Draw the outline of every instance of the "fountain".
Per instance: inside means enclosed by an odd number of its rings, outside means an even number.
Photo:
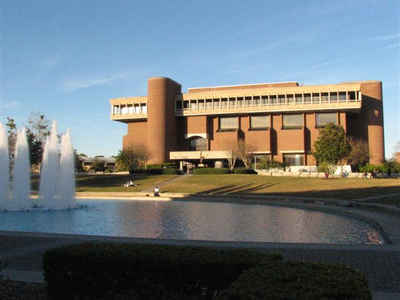
[[[30,196],[30,167],[28,146],[25,128],[19,130],[17,136],[14,165],[10,172],[8,146],[8,137],[4,126],[0,122],[0,210],[28,210],[36,207],[46,209],[61,209],[72,208],[76,206],[75,197],[74,154],[71,142],[69,131],[61,137],[61,143],[59,145],[56,127],[56,122],[53,122],[50,135],[46,141],[43,153],[42,165],[40,177],[40,184],[39,197],[35,205]]]

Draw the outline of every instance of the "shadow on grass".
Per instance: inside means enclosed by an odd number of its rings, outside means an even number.
[[[212,189],[201,191],[201,192],[192,194],[193,196],[210,195],[218,196],[219,195],[230,195],[239,194],[243,196],[247,194],[249,195],[287,197],[311,197],[329,199],[335,199],[352,200],[370,197],[378,197],[393,194],[399,194],[400,198],[400,186],[374,187],[339,189],[311,190],[307,191],[285,192],[267,192],[269,191],[257,192],[264,190],[276,185],[274,184],[259,184],[254,186],[251,184],[242,184],[240,185],[227,185]]]

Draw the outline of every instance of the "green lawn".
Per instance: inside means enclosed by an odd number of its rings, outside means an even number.
[[[317,178],[277,177],[232,174],[226,175],[196,175],[190,176],[168,175],[154,175],[148,176],[144,175],[135,179],[136,187],[126,188],[122,185],[128,181],[128,175],[113,175],[87,175],[77,177],[77,192],[140,192],[152,190],[155,185],[161,185],[161,192],[200,194],[216,195],[221,194],[227,195],[232,194],[251,194],[289,196],[299,196],[344,199],[358,199],[373,196],[379,196],[387,194],[400,193],[400,179],[371,179],[349,178],[329,178],[331,179]],[[381,200],[391,204],[399,203],[399,197]],[[38,191],[38,178],[34,177],[32,181],[32,186],[34,191]]]
[[[304,196],[345,199],[356,199],[365,197],[382,195],[384,193],[400,193],[400,179],[370,179],[348,178],[333,178],[329,179],[317,178],[276,177],[249,175],[199,175],[197,176],[190,176],[176,182],[163,186],[163,192],[170,192],[197,193],[217,194],[248,193],[255,194]]]

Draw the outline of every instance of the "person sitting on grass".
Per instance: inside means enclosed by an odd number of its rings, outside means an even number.
[[[159,195],[160,197],[160,190],[158,186],[155,186],[154,189],[154,196],[158,197]]]

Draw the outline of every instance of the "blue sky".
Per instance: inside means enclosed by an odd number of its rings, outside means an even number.
[[[18,126],[23,126],[32,112],[42,112],[51,120],[57,120],[60,132],[70,128],[75,149],[89,155],[115,155],[122,146],[122,136],[126,134],[126,124],[110,121],[109,98],[146,95],[147,78],[151,76],[168,76],[181,83],[185,92],[190,87],[266,82],[295,81],[306,84],[324,84],[356,80],[383,80],[386,157],[390,157],[400,136],[399,120],[400,64],[400,1],[392,0],[380,1],[376,0],[230,1],[77,1],[73,0],[65,1],[19,1],[5,0],[0,3],[0,123],[8,116],[15,118]]]

